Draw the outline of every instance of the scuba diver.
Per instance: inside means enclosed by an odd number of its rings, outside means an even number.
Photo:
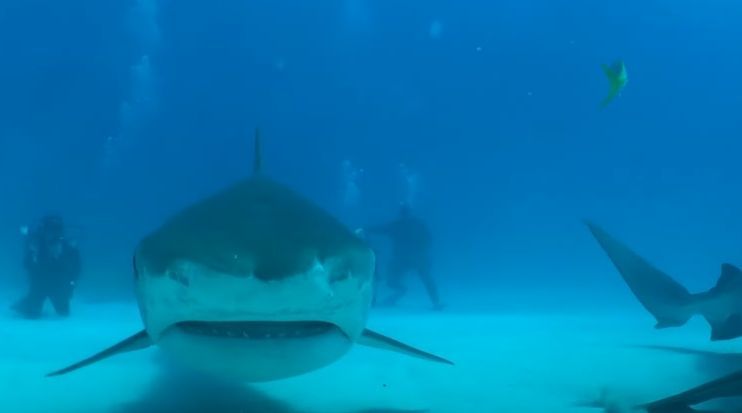
[[[362,231],[371,234],[388,236],[392,242],[392,255],[387,269],[386,284],[395,292],[383,302],[387,305],[394,305],[406,294],[407,290],[401,279],[410,271],[415,271],[424,284],[435,310],[442,310],[444,306],[439,299],[437,288],[431,273],[431,236],[427,226],[418,218],[413,216],[409,206],[403,204],[396,219],[386,224],[370,227]]]
[[[54,215],[49,215],[42,218],[40,225],[32,232],[27,235],[24,253],[24,266],[27,272],[29,280],[29,289],[26,296],[12,306],[13,310],[22,316],[29,319],[35,319],[41,316],[44,304],[47,298],[50,300],[57,314],[64,317],[69,315],[70,303],[75,285],[79,277],[81,267],[79,250],[65,237],[65,226],[61,217]]]

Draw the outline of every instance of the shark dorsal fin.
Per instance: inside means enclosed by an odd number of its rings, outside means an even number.
[[[256,175],[260,174],[262,169],[262,161],[261,144],[260,129],[256,127],[254,138],[254,157],[253,170],[253,174]]]

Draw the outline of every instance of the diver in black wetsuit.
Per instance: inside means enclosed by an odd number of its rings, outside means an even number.
[[[41,317],[44,303],[49,298],[57,314],[65,317],[69,315],[69,305],[75,285],[80,273],[80,257],[78,249],[65,238],[65,227],[60,216],[50,215],[43,218],[39,227],[28,235],[26,242],[24,254],[24,265],[29,278],[29,289],[26,296],[12,306],[15,311],[25,318],[33,319]]]
[[[392,255],[387,270],[386,284],[395,292],[383,303],[394,306],[405,294],[407,290],[401,279],[410,271],[415,271],[424,284],[435,309],[440,311],[444,306],[440,300],[435,282],[432,277],[431,270],[431,236],[428,228],[423,221],[413,216],[408,206],[402,205],[398,218],[386,224],[367,228],[365,232],[369,234],[385,235],[390,238],[393,244],[392,249]]]

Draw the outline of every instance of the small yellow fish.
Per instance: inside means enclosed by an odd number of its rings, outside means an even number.
[[[619,60],[611,66],[603,64],[601,66],[610,83],[610,87],[609,94],[605,97],[601,103],[601,108],[605,108],[615,97],[619,95],[626,85],[628,81],[628,77],[626,67],[623,61]]]

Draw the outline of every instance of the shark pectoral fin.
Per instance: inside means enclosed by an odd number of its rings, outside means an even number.
[[[652,402],[638,407],[642,408],[651,413],[664,413],[687,412],[696,411],[691,408],[692,406],[716,399],[742,396],[742,372],[737,372],[704,384],[670,397]]]
[[[86,366],[115,355],[121,353],[139,350],[146,348],[152,345],[152,342],[145,330],[143,330],[130,337],[94,355],[62,369],[47,374],[47,377],[62,375]]]
[[[393,351],[415,357],[427,360],[446,364],[453,365],[454,363],[446,359],[413,347],[368,329],[365,329],[358,340],[358,344],[370,347]]]

